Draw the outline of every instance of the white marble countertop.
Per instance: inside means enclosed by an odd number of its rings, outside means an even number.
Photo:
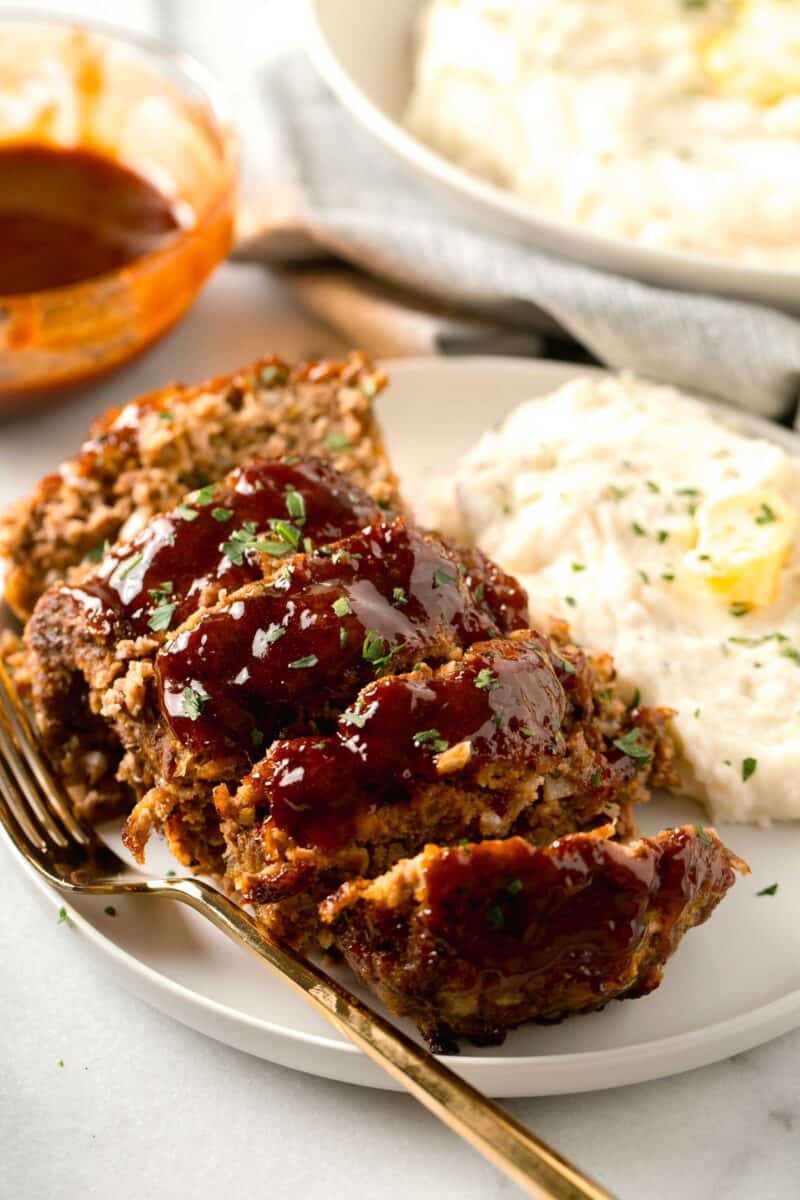
[[[52,908],[36,895],[2,846],[3,900],[0,922],[0,1144],[3,1148],[1,1200],[87,1200],[91,1197],[138,1200],[160,1194],[204,1200],[264,1193],[277,1200],[380,1196],[385,1200],[449,1197],[480,1200],[519,1194],[512,1186],[409,1099],[317,1079],[259,1061],[204,1038],[126,995],[86,956],[68,925],[58,925]],[[800,1035],[799,1031],[758,1049],[700,1071],[645,1085],[572,1097],[517,1101],[509,1106],[517,1116],[625,1200],[796,1200],[800,1195]],[[291,357],[338,349],[330,333],[302,318],[281,286],[256,268],[228,266],[220,270],[186,321],[143,359],[71,400],[48,408],[31,408],[0,427],[0,499],[11,497],[76,446],[90,416],[115,402],[174,378],[197,380],[272,349]],[[114,10],[142,29],[166,24],[187,7],[178,0],[132,0]],[[255,26],[256,0],[210,5],[203,0],[201,25],[232,11]],[[99,0],[48,5],[102,16]],[[218,52],[232,54],[231,39],[219,36]],[[269,6],[280,18],[289,11],[286,2]]]

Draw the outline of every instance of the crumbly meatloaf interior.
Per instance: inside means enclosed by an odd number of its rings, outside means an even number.
[[[264,926],[302,945],[315,937],[329,942],[307,898],[321,900],[348,877],[376,875],[400,858],[415,854],[428,842],[447,844],[520,834],[533,844],[546,844],[563,833],[609,823],[622,834],[631,828],[631,803],[646,797],[648,785],[674,782],[665,713],[648,709],[629,711],[615,694],[607,659],[590,660],[577,646],[522,628],[472,647],[437,669],[421,663],[409,674],[393,674],[366,685],[329,735],[275,741],[235,794],[221,786],[215,795],[227,844],[227,876],[230,889],[253,905]]]
[[[396,485],[373,414],[372,401],[387,379],[363,354],[353,353],[345,361],[288,364],[278,357],[265,358],[232,375],[194,387],[176,385],[142,397],[99,418],[78,455],[39,483],[33,494],[0,516],[0,556],[9,560],[5,586],[7,603],[24,620],[48,585],[58,580],[78,578],[84,558],[98,554],[104,543],[132,537],[155,514],[172,508],[186,492],[216,480],[257,453],[275,458],[291,452],[325,456],[376,499],[396,501]]]
[[[413,1018],[435,1049],[453,1049],[453,1040],[461,1035],[483,1044],[501,1042],[507,1030],[531,1019],[550,1022],[572,1013],[603,1008],[610,1000],[643,996],[660,984],[665,963],[687,930],[705,921],[733,883],[735,870],[747,871],[746,865],[724,847],[714,831],[689,826],[621,845],[599,834],[573,833],[541,849],[520,838],[447,848],[429,844],[417,858],[403,860],[378,879],[350,881],[322,904],[322,916],[356,974],[395,1013]]]

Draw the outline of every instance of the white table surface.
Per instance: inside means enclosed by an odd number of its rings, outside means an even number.
[[[147,1200],[157,1194],[199,1200],[266,1195],[273,1200],[337,1200],[341,1197],[488,1200],[517,1194],[516,1189],[407,1098],[316,1079],[254,1059],[205,1039],[121,992],[85,955],[73,927],[58,924],[53,909],[36,895],[4,847],[0,851],[3,884],[0,929],[0,1200]],[[705,1070],[650,1084],[586,1095],[513,1102],[514,1113],[625,1200],[793,1200],[800,1198],[800,1031]],[[0,426],[0,503],[20,492],[78,444],[90,417],[107,406],[175,378],[196,381],[272,349],[290,358],[337,350],[332,335],[300,315],[281,286],[255,267],[227,266],[218,273],[187,320],[144,358],[65,403],[26,410]],[[214,33],[216,66],[225,69],[236,49],[229,32],[240,16],[249,30],[264,29],[263,9],[252,3],[206,4],[198,24]],[[113,10],[138,28],[186,29],[187,3],[134,0]],[[280,38],[286,37],[293,0],[268,5]],[[100,0],[60,4],[47,7],[102,15]]]

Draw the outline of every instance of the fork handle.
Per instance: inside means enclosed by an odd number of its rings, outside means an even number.
[[[444,1123],[508,1175],[529,1195],[542,1200],[614,1200],[611,1194],[576,1169],[493,1102],[304,957],[287,946],[271,941],[244,911],[212,887],[197,879],[183,879],[147,888],[156,894],[175,897],[211,919],[218,928],[254,953],[308,999],[321,1014]]]

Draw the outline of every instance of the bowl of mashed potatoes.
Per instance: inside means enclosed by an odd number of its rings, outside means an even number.
[[[361,123],[439,188],[442,202],[457,218],[585,262],[658,284],[744,297],[800,311],[800,2],[796,0],[567,0],[395,0],[388,6],[342,0],[310,0],[312,55],[325,76]]]

